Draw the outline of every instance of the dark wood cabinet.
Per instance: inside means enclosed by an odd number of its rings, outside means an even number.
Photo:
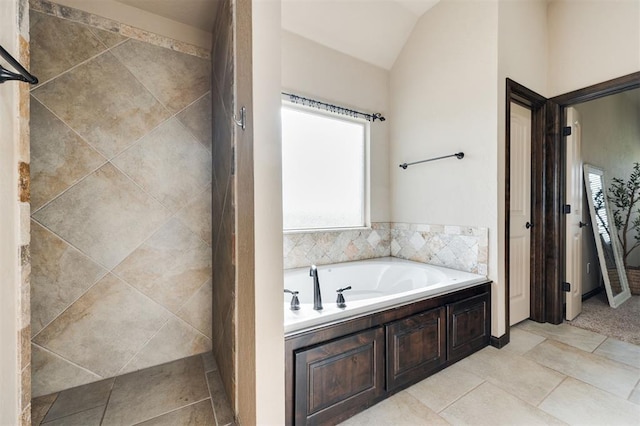
[[[295,355],[296,375],[295,390],[296,424],[321,424],[340,415],[351,408],[365,405],[370,401],[380,396],[384,391],[384,331],[379,327],[298,352]]]
[[[438,370],[446,361],[446,331],[445,308],[439,308],[386,324],[387,357],[386,362],[387,390],[392,390],[404,385],[413,383],[432,372]]]
[[[465,289],[373,313],[311,330],[294,333],[285,338],[286,423],[290,425],[323,424],[335,424],[448,366],[489,344],[490,336],[490,281]]]
[[[447,305],[448,335],[448,349],[447,360],[454,362],[464,357],[489,344],[490,336],[490,321],[488,320],[490,305],[490,294],[486,293],[480,295]]]

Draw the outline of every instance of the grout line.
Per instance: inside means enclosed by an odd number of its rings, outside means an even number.
[[[56,391],[56,396],[45,413],[42,417],[42,420],[36,425],[32,425],[35,426],[40,426],[44,421],[44,420],[51,409],[57,400],[60,395],[61,391],[57,392]],[[31,401],[32,402],[34,398],[32,398]],[[32,405],[32,410],[33,408],[33,403]],[[47,395],[42,395],[45,396]]]
[[[98,379],[94,381],[86,383],[85,384],[93,383],[99,381],[106,379],[106,378],[72,361],[57,353],[50,349],[33,342],[30,343],[35,346],[36,346],[40,349],[53,355],[65,361],[70,364],[91,374],[98,377]],[[61,390],[57,392],[62,392]],[[80,386],[82,385],[77,385]]]
[[[443,412],[448,408],[458,401],[478,388],[482,385],[489,382],[485,380],[485,379],[481,377],[476,375],[476,377],[480,378],[481,382],[477,385],[470,389],[466,392],[461,395],[448,404],[443,408],[439,411],[436,413],[439,414]],[[469,371],[465,369],[465,371],[469,372]]]
[[[166,415],[185,408],[192,406],[210,399],[209,397],[178,407],[162,413],[153,417],[145,419],[141,421],[134,424],[133,426],[142,424],[143,423]]]

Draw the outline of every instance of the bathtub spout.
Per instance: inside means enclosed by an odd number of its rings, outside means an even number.
[[[322,305],[320,287],[317,268],[316,265],[311,265],[310,270],[310,276],[313,277],[314,293],[314,310],[321,310],[323,309]]]

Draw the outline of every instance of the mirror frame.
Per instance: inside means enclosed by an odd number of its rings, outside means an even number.
[[[609,304],[612,308],[616,308],[629,299],[631,295],[626,272],[624,268],[618,239],[616,234],[610,236],[614,259],[620,280],[621,292],[614,296],[611,285],[611,280],[606,265],[604,250],[598,229],[593,197],[589,180],[589,175],[592,174],[600,176],[604,194],[604,207],[609,221],[612,217],[606,193],[606,185],[604,172],[601,168],[588,164],[584,164],[584,179],[589,210],[596,247],[602,275]],[[610,226],[614,226],[610,221]],[[613,230],[609,231],[613,234]],[[617,229],[614,230],[617,234]]]

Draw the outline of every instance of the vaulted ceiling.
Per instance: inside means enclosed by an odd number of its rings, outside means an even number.
[[[386,69],[390,69],[417,21],[425,12],[436,4],[439,0],[282,0],[282,28],[344,53]],[[208,32],[212,31],[214,16],[215,0],[116,0],[116,1]]]

